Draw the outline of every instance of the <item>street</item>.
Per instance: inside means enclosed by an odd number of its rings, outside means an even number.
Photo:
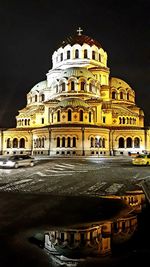
[[[126,191],[136,189],[140,186],[140,182],[150,177],[149,170],[150,172],[150,166],[142,166],[138,167],[132,165],[130,157],[110,157],[106,158],[79,158],[75,159],[67,158],[37,159],[35,167],[21,167],[17,169],[0,169],[0,191],[11,192],[33,192],[48,193],[56,195],[87,195],[91,196],[111,194],[122,194]]]

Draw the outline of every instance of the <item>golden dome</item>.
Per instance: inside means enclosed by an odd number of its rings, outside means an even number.
[[[98,47],[98,48],[102,48],[101,44],[97,41],[90,37],[86,35],[82,35],[76,34],[77,35],[70,36],[65,39],[61,44],[60,47],[64,47],[63,48],[67,45],[69,44],[69,45],[73,46],[75,44],[83,45],[84,44],[89,44],[87,45],[92,46],[94,45]]]
[[[113,77],[111,77],[110,80],[110,87],[115,87],[116,89],[120,89],[121,88],[126,90],[130,88],[131,89],[130,85],[123,80],[119,78]]]

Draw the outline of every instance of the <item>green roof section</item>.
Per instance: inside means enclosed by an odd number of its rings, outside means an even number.
[[[89,105],[83,100],[79,98],[69,98],[65,99],[61,101],[57,104],[57,107],[61,107],[65,108],[69,106],[76,107],[80,107],[89,108]]]

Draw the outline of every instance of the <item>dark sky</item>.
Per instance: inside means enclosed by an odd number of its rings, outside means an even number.
[[[94,0],[89,3],[85,0],[68,1],[34,0],[27,1],[21,0],[0,0],[0,127],[15,127],[15,117],[18,113],[18,110],[26,106],[26,95],[35,84],[42,80],[46,80],[46,74],[51,67],[51,58],[52,54],[61,42],[67,37],[75,33],[76,29],[80,26],[84,30],[83,33],[90,36],[100,42],[103,48],[108,54],[108,66],[110,67],[111,75],[125,80],[136,91],[136,103],[144,110],[146,119],[146,124],[150,125],[150,28],[150,0],[132,0],[128,1],[114,0]]]

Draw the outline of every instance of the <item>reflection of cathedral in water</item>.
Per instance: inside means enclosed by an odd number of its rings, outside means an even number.
[[[118,203],[122,201],[127,204],[123,207],[116,218],[116,216],[109,219],[104,219],[97,222],[85,223],[71,227],[60,227],[52,229],[45,234],[45,248],[54,262],[60,265],[72,266],[76,266],[80,261],[84,261],[88,257],[98,257],[111,255],[113,246],[117,245],[129,240],[133,235],[137,228],[137,212],[141,211],[141,206],[144,202],[144,196],[142,192],[132,192],[134,193],[128,192],[127,196],[124,196],[118,199]],[[107,198],[111,198],[114,196],[110,196]]]
[[[65,228],[57,229],[48,232],[45,236],[45,248],[50,252],[53,259],[54,260],[59,263],[59,262],[63,261],[70,264],[73,264],[69,266],[74,266],[76,262],[83,260],[87,257],[91,257],[102,256],[111,254],[111,247],[112,243],[121,242],[126,240],[132,236],[136,229],[137,225],[137,215],[129,215],[122,218],[117,219],[115,222],[111,221],[102,221],[98,223],[90,225],[83,225],[76,228],[70,229]]]
[[[110,252],[110,245],[111,225],[111,221],[110,223],[109,221],[104,223],[100,223],[96,225],[85,225],[79,226],[75,228],[69,229],[65,228],[59,229],[52,231],[45,235],[45,247],[51,250],[51,249],[55,248],[58,252],[63,254],[66,256],[79,257],[80,255],[84,256],[92,254],[105,254]]]

